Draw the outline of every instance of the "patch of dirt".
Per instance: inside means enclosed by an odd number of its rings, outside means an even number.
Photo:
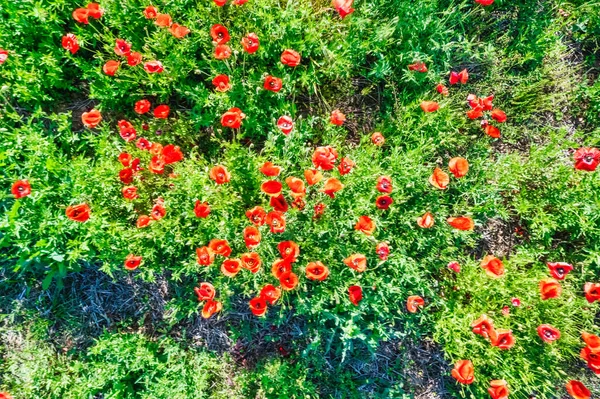
[[[481,239],[476,249],[476,256],[480,258],[488,254],[501,258],[509,258],[514,248],[519,242],[520,238],[517,237],[517,234],[524,234],[516,221],[507,221],[497,218],[492,218],[487,221],[485,225],[476,229],[481,235]]]

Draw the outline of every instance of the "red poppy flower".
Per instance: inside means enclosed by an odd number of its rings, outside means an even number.
[[[132,168],[124,168],[126,169],[122,169],[119,173],[119,178],[123,184],[131,184],[133,181],[134,172]]]
[[[215,90],[219,92],[224,92],[229,91],[231,87],[230,80],[228,76],[229,75],[222,74],[217,76],[212,80],[212,84],[215,86]]]
[[[219,45],[226,44],[230,41],[230,36],[228,31],[226,27],[222,25],[218,24],[214,24],[211,28],[210,30],[210,34],[212,38],[214,43]]]
[[[130,142],[136,138],[136,131],[132,124],[129,122],[125,120],[122,120],[118,121],[118,126],[120,131],[120,135],[126,142]]]
[[[204,319],[207,319],[211,317],[222,310],[222,303],[217,301],[211,300],[210,300],[205,303],[201,314]]]
[[[324,170],[330,170],[334,168],[334,164],[338,157],[337,151],[328,145],[324,147],[317,147],[314,152],[312,156],[312,161],[315,168],[320,168]]]
[[[232,128],[240,128],[241,124],[243,118],[245,118],[245,114],[238,108],[230,108],[227,112],[223,114],[221,118],[221,122],[222,126]]]
[[[590,303],[592,303],[596,301],[600,301],[600,283],[592,283],[588,282],[584,284],[584,289],[586,300]]]
[[[170,15],[168,14],[157,14],[155,24],[160,27],[170,27],[172,24],[172,19]]]
[[[83,222],[87,221],[90,217],[91,209],[87,204],[78,204],[80,205],[68,206],[65,212],[67,217],[72,220],[79,222]]]
[[[232,54],[231,49],[228,45],[218,45],[215,47],[215,51],[214,55],[217,60],[221,60],[228,59],[231,55]]]
[[[73,54],[75,54],[79,49],[78,41],[75,35],[71,33],[69,33],[62,37],[62,47],[67,50],[71,52]],[[0,64],[2,63],[1,61]]]
[[[591,399],[591,393],[589,389],[581,382],[577,380],[569,380],[566,385],[566,389],[570,396],[574,399]]]
[[[278,279],[279,279],[284,273],[292,271],[292,267],[290,261],[285,259],[277,259],[273,262],[271,271],[273,276]]]
[[[475,0],[475,2],[483,6],[489,6],[493,4],[495,0]]]
[[[242,268],[249,270],[253,273],[257,273],[260,269],[262,262],[259,254],[254,252],[246,253],[241,255]]]
[[[310,262],[305,269],[306,277],[311,280],[320,281],[324,281],[329,275],[329,270],[320,260],[315,262]]]
[[[362,302],[363,297],[362,293],[362,289],[360,286],[354,285],[355,286],[350,286],[348,289],[349,298],[352,303],[357,307],[361,300]]]
[[[156,7],[152,6],[147,6],[144,11],[144,15],[146,19],[153,19],[157,17],[158,13],[158,11]]]
[[[492,346],[497,347],[502,350],[507,350],[512,348],[515,343],[515,339],[513,335],[511,330],[503,329],[496,330],[490,330],[490,338]]]
[[[385,139],[381,132],[374,132],[371,137],[371,140],[374,145],[379,146],[383,146],[384,142],[385,144]]]
[[[494,329],[493,321],[484,314],[478,319],[471,323],[472,332],[485,338],[489,338],[490,334]]]
[[[574,154],[575,165],[575,169],[579,170],[590,171],[595,171],[600,163],[600,151],[596,148],[590,148],[584,147],[578,149]]]
[[[206,246],[201,247],[196,249],[197,259],[197,263],[200,265],[208,266],[212,264],[214,260],[214,254],[210,248]]]
[[[147,226],[151,223],[151,219],[149,216],[145,215],[140,215],[136,223],[136,227],[139,228],[143,228]]]
[[[447,96],[449,95],[449,91],[447,87],[442,84],[438,84],[436,87],[436,91],[441,94],[445,96]]]
[[[155,60],[153,61],[149,61],[144,64],[144,70],[149,73],[160,73],[164,71],[164,67],[160,61]]]
[[[290,134],[293,129],[294,125],[293,120],[288,116],[282,116],[278,119],[277,124],[278,128],[282,131],[282,133],[286,135]]]
[[[545,342],[549,343],[555,341],[560,338],[561,334],[559,330],[548,324],[543,324],[537,327],[538,336]]]
[[[487,255],[482,259],[481,263],[481,267],[485,270],[487,275],[491,277],[500,277],[504,275],[505,271],[504,266],[501,260],[492,255]]]
[[[31,190],[30,183],[26,180],[18,180],[13,183],[13,184],[11,188],[11,192],[13,196],[17,199],[25,197],[31,194]]]
[[[254,33],[249,33],[249,34],[242,38],[241,43],[245,51],[250,54],[254,53],[258,50],[259,46],[259,40],[258,36]]]
[[[162,104],[164,105],[159,105],[155,108],[153,112],[155,117],[158,118],[163,119],[167,119],[170,113],[170,108],[168,105]]]
[[[114,76],[118,69],[119,69],[120,63],[119,61],[112,60],[108,60],[104,65],[102,69],[105,74],[109,76]]]
[[[451,217],[447,219],[448,224],[449,224],[453,227],[459,230],[468,231],[470,231],[474,229],[474,220],[469,217]]]
[[[95,19],[99,19],[104,13],[105,10],[103,8],[102,9],[98,3],[89,3],[86,8],[87,8],[89,16]]]
[[[301,179],[292,176],[285,178],[285,181],[287,185],[291,191],[291,195],[295,198],[299,198],[304,196],[306,193],[306,189],[304,183]]]
[[[439,105],[437,102],[433,101],[422,101],[420,105],[421,108],[424,112],[429,113],[437,111],[439,109]]]
[[[507,382],[504,380],[492,380],[488,389],[488,393],[490,394],[491,399],[508,399],[509,394],[510,392],[508,388]]]
[[[246,3],[247,3],[248,0],[233,0],[233,4],[237,6],[240,6]]]
[[[261,240],[261,234],[259,230],[255,227],[254,226],[251,226],[244,228],[243,233],[244,240],[246,245],[248,249],[251,249],[255,247],[260,244]]]
[[[256,226],[260,226],[264,225],[266,217],[266,213],[264,209],[259,206],[257,206],[245,212],[247,218]]]
[[[489,125],[484,126],[484,132],[489,136],[493,138],[498,138],[502,135],[501,134],[500,130],[496,127],[492,125],[488,124]]]
[[[133,200],[139,197],[137,193],[137,188],[133,186],[127,186],[122,188],[122,194],[124,198],[129,200]]]
[[[166,214],[166,210],[164,206],[162,201],[161,201],[154,204],[151,211],[151,215],[150,215],[153,219],[158,221],[159,220],[163,218]]]
[[[354,228],[359,231],[363,232],[366,235],[372,235],[375,230],[376,227],[374,222],[367,216],[361,216],[358,221]]]
[[[342,19],[346,17],[348,15],[354,12],[354,8],[352,8],[353,2],[355,0],[333,0],[332,2],[333,6],[339,14]]]
[[[213,167],[210,171],[209,175],[210,179],[214,181],[218,184],[224,184],[229,182],[231,177],[230,173],[228,171],[224,166],[218,165]]]
[[[340,174],[341,175],[345,175],[351,172],[352,168],[355,166],[355,162],[346,157],[345,157],[343,158],[342,158],[339,165],[338,166],[338,170]]]
[[[551,279],[544,279],[540,281],[539,286],[542,301],[553,298],[557,298],[562,293],[562,288],[557,280]]]
[[[260,317],[266,314],[267,308],[267,303],[265,299],[266,298],[259,297],[255,297],[249,301],[249,306],[251,311],[253,315]]]
[[[477,119],[482,117],[483,115],[483,108],[478,106],[467,112],[466,113],[467,117],[470,119]]]
[[[277,92],[281,90],[282,86],[282,80],[279,78],[268,75],[265,80],[264,83],[263,87],[267,90],[274,91],[272,92]]]
[[[117,55],[122,56],[127,56],[130,54],[131,50],[131,44],[122,39],[116,39],[116,42],[114,50]]]
[[[280,195],[272,196],[270,198],[269,205],[274,208],[275,211],[283,212],[287,212],[289,208],[288,204],[285,198],[282,194],[278,194]]]
[[[209,204],[206,202],[200,202],[200,200],[195,201],[194,212],[197,218],[204,218],[208,217],[211,211],[210,208]]]
[[[136,147],[141,150],[143,150],[145,151],[150,149],[152,145],[146,138],[139,138],[136,143]]]
[[[390,253],[390,249],[387,243],[383,242],[381,242],[377,244],[376,249],[376,253],[380,259],[380,260],[384,261],[388,258]]]
[[[225,257],[227,257],[231,254],[232,250],[229,245],[227,240],[223,239],[212,239],[209,243],[208,247],[209,247],[214,254],[221,255]]]
[[[164,172],[165,163],[161,156],[153,156],[149,165],[149,169],[152,173],[159,174],[163,174]]]
[[[274,180],[270,180],[265,182],[261,184],[261,191],[266,194],[270,196],[278,196],[281,192],[282,188],[282,184],[279,182]]]
[[[269,305],[273,305],[277,302],[281,295],[281,289],[272,285],[273,284],[266,284],[261,290],[259,296],[265,300]]]
[[[281,63],[290,67],[295,67],[299,65],[301,61],[301,57],[299,53],[295,51],[290,49],[285,49],[287,50],[284,50],[280,57]]]
[[[415,313],[419,310],[418,309],[424,307],[425,303],[423,298],[417,295],[412,295],[407,298],[406,306],[407,310],[411,313]]]
[[[469,76],[468,72],[465,68],[463,70],[457,73],[458,72],[451,71],[450,75],[449,82],[452,85],[456,84],[460,82],[462,84],[466,84],[468,80]]]
[[[121,153],[118,158],[119,162],[125,167],[127,167],[130,165],[132,158],[130,154],[126,153]]]
[[[302,196],[296,196],[292,202],[291,207],[292,205],[292,208],[300,210],[303,210],[306,205],[306,203],[303,198]]]
[[[165,164],[172,164],[183,160],[183,155],[179,147],[172,144],[167,144],[162,150],[161,154],[164,160]]]
[[[87,24],[89,23],[88,19],[89,15],[89,10],[86,8],[78,8],[73,11],[72,16],[75,21],[80,23]]]
[[[587,366],[593,372],[598,375],[600,375],[600,354],[597,350],[593,350],[588,346],[581,349],[580,355],[583,360],[587,362]]]
[[[149,152],[153,155],[157,155],[157,156],[162,154],[162,150],[163,148],[161,144],[156,142],[153,142],[149,150]]]
[[[428,69],[425,63],[419,61],[412,64],[408,65],[408,69],[411,71],[419,72],[424,73],[428,71]]]
[[[8,51],[1,48],[0,49],[0,65],[2,65],[8,58]]]
[[[433,215],[429,212],[427,212],[421,216],[417,218],[417,223],[419,227],[424,228],[429,228],[433,227],[434,223],[434,219]]]
[[[383,195],[376,198],[376,206],[378,209],[387,210],[389,207],[393,202],[393,198],[387,195]]]
[[[290,263],[296,262],[297,258],[300,253],[300,249],[297,243],[293,241],[284,241],[279,243],[277,247],[281,257],[283,261]]]
[[[225,276],[229,277],[233,277],[240,271],[242,267],[242,263],[241,260],[237,259],[228,259],[224,260],[221,266],[221,271]]]
[[[270,226],[271,233],[282,233],[285,231],[286,223],[282,213],[277,211],[272,211],[267,214],[265,219],[266,223]]]
[[[195,287],[194,290],[198,297],[198,301],[200,301],[211,300],[215,298],[216,292],[215,288],[214,287],[211,283],[206,282],[202,282],[199,287]]]
[[[336,109],[337,110],[332,111],[331,115],[330,116],[330,122],[335,125],[340,126],[345,122],[346,118],[346,116],[340,111]]]
[[[143,114],[147,113],[150,109],[151,108],[151,104],[148,100],[144,99],[137,101],[134,106],[134,111],[139,114]]]
[[[386,193],[390,193],[393,191],[393,187],[391,178],[387,176],[379,176],[377,180],[377,189],[379,192]]]
[[[129,270],[133,270],[137,269],[140,265],[142,261],[142,256],[136,256],[132,254],[128,254],[124,262],[124,265],[125,269]]]
[[[363,272],[366,270],[367,264],[367,257],[361,254],[353,254],[348,257],[343,261],[346,265],[352,269],[356,270],[358,272]]]
[[[179,39],[183,38],[191,32],[187,27],[174,23],[170,28],[170,33],[175,37]]]
[[[446,189],[449,183],[450,179],[448,174],[438,167],[436,167],[433,172],[433,173],[429,178],[429,183],[435,187],[439,189]]]
[[[491,116],[496,122],[500,123],[504,123],[507,119],[507,118],[506,114],[502,111],[498,109],[493,109],[491,112]]]
[[[573,266],[567,263],[563,262],[547,262],[547,266],[549,269],[551,276],[559,280],[564,280],[568,273],[573,270]]]
[[[314,185],[318,183],[322,180],[323,176],[321,172],[319,170],[313,169],[309,169],[304,172],[304,176],[307,182],[310,186]]]
[[[469,385],[473,383],[474,379],[474,368],[472,362],[469,360],[460,360],[455,363],[453,370],[451,372],[452,377],[458,382],[462,384]]]
[[[266,176],[273,177],[274,177],[279,175],[281,171],[281,167],[275,165],[271,162],[266,162],[261,166],[262,167],[258,170]]]
[[[325,181],[324,187],[318,191],[322,192],[332,198],[336,197],[335,196],[335,193],[339,191],[344,187],[343,185],[338,179],[334,178],[330,178]]]
[[[448,268],[456,273],[460,273],[461,268],[459,263],[455,261],[450,261],[447,266]]]
[[[467,160],[463,158],[459,157],[455,157],[449,160],[449,169],[452,174],[457,178],[464,177],[467,173],[469,169],[469,164]]]
[[[91,129],[96,127],[101,121],[102,120],[102,116],[100,112],[94,109],[89,112],[84,112],[81,117],[83,125]]]
[[[287,291],[294,289],[298,285],[299,281],[298,276],[294,273],[290,271],[289,271],[280,275],[280,276],[279,280],[282,288]]]
[[[225,5],[226,4],[226,0],[213,0],[216,6],[221,7]]]

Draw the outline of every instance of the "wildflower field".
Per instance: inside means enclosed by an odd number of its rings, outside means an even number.
[[[0,399],[396,398],[589,399],[600,395],[600,0],[105,0],[0,0]]]

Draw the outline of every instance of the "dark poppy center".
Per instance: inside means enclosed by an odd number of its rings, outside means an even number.
[[[553,338],[554,336],[553,332],[547,329],[544,332],[544,336],[547,338]]]
[[[562,276],[563,276],[565,272],[563,268],[559,267],[560,268],[556,268],[555,270],[557,274],[557,275]]]
[[[21,192],[25,191],[25,187],[23,186],[18,186],[17,190],[20,192]]]
[[[313,274],[318,275],[322,274],[323,270],[320,268],[316,267],[312,269],[313,273]]]

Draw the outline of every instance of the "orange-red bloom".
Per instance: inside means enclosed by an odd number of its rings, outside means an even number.
[[[309,169],[304,172],[304,176],[307,182],[310,186],[314,185],[318,183],[322,180],[323,176],[321,172],[319,170],[315,169]]]
[[[581,382],[577,380],[569,380],[566,385],[566,389],[570,396],[574,399],[591,399],[591,393],[589,389]]]
[[[507,382],[504,380],[492,380],[488,389],[488,393],[490,394],[491,399],[508,399],[509,394],[510,392],[508,388]]]
[[[491,112],[491,116],[496,122],[500,123],[504,123],[507,119],[506,113],[498,109],[493,109]]]
[[[183,154],[180,149],[180,147],[172,144],[167,144],[169,145],[164,146],[161,152],[162,157],[166,165],[172,164],[183,160]]]
[[[330,116],[330,122],[335,125],[340,126],[345,122],[346,118],[344,114],[339,110],[335,109],[337,110],[332,111],[331,115]]]
[[[70,219],[79,222],[83,222],[87,221],[90,217],[91,209],[87,204],[78,204],[80,205],[68,206],[66,209],[66,216]]]
[[[475,0],[475,2],[483,6],[489,6],[493,4],[495,0]]]
[[[194,290],[198,297],[198,301],[200,301],[211,300],[215,298],[216,292],[215,288],[214,287],[211,283],[206,282],[202,282],[199,287],[195,287]]]
[[[412,295],[407,298],[406,306],[407,310],[411,313],[415,313],[421,308],[425,305],[424,299],[420,296],[416,295]]]
[[[451,372],[452,377],[459,383],[468,385],[474,383],[474,368],[472,362],[469,360],[460,360],[455,363],[453,370]]]
[[[13,183],[13,184],[11,188],[11,192],[13,196],[17,199],[25,197],[31,194],[31,188],[30,183],[26,180],[18,180]]]
[[[500,130],[496,127],[490,124],[487,124],[484,126],[484,130],[487,135],[493,138],[498,138],[502,135],[501,134]]]
[[[132,254],[128,254],[124,262],[124,267],[128,270],[133,270],[137,269],[140,265],[142,261],[142,256],[136,256]]]
[[[168,118],[170,111],[170,107],[167,105],[163,104],[156,107],[153,112],[155,117],[157,118],[164,119]]]
[[[560,284],[557,280],[548,278],[550,279],[544,279],[540,281],[539,286],[542,301],[553,298],[557,298],[562,293],[562,288]]]
[[[291,263],[296,262],[297,258],[300,253],[300,249],[297,243],[293,241],[284,241],[279,243],[277,247],[281,257],[285,262]]]
[[[231,49],[228,45],[222,44],[220,44],[215,47],[215,51],[214,56],[217,60],[222,60],[226,59],[230,57],[232,53]]]
[[[280,297],[281,295],[281,289],[272,285],[273,284],[267,284],[261,289],[260,294],[259,296],[265,300],[269,305],[274,305]]]
[[[314,152],[312,156],[312,161],[315,168],[320,168],[324,170],[330,170],[334,168],[334,164],[338,157],[338,154],[336,150],[329,146],[323,147],[317,147]]]
[[[105,74],[110,76],[114,76],[120,66],[120,62],[118,61],[112,60],[108,60],[104,65],[102,69]]]
[[[425,63],[419,61],[408,65],[408,69],[411,71],[419,72],[424,73],[428,71],[428,69]]]
[[[446,86],[442,84],[438,84],[436,87],[436,91],[440,94],[445,95],[443,96],[447,96],[449,95],[449,91],[447,87]]]
[[[258,36],[254,33],[249,33],[249,34],[242,38],[241,42],[243,47],[246,52],[250,54],[254,53],[258,50],[260,42]]]
[[[338,168],[340,175],[345,175],[351,172],[352,168],[355,166],[355,162],[346,157],[342,158],[339,165],[338,164]]]
[[[362,292],[362,288],[359,286],[355,285],[348,287],[348,292],[350,301],[356,306],[358,306],[358,305],[363,298]]]
[[[596,301],[600,301],[600,283],[592,283],[588,282],[584,284],[584,289],[586,300],[590,303],[592,303]]]
[[[69,33],[62,37],[62,41],[61,43],[63,48],[69,51],[73,54],[75,54],[79,49],[78,41],[75,35],[71,33]]]
[[[143,99],[138,101],[137,101],[134,106],[134,111],[139,114],[143,114],[147,113],[150,109],[151,107],[151,103],[147,99]]]
[[[342,19],[346,17],[348,15],[354,12],[354,8],[352,8],[353,2],[355,0],[333,0],[332,2],[333,6],[336,10]]]
[[[343,185],[338,179],[334,178],[330,178],[325,181],[324,187],[318,191],[322,192],[332,198],[336,197],[335,196],[335,193],[339,191],[344,187]]]
[[[294,125],[292,118],[288,116],[283,115],[285,116],[282,116],[278,119],[277,124],[278,128],[282,131],[282,133],[286,135],[290,134],[293,129]]]
[[[417,218],[417,225],[422,228],[429,228],[433,227],[434,223],[434,219],[433,215],[429,212],[427,212],[421,216]]]
[[[280,275],[279,280],[282,288],[287,291],[294,289],[298,285],[299,281],[298,276],[294,273],[290,271],[289,271]]]
[[[279,78],[269,75],[265,78],[265,79],[263,87],[267,90],[274,91],[272,92],[277,92],[281,90],[282,86],[282,80]]]
[[[438,167],[436,167],[433,172],[433,173],[429,178],[429,183],[435,187],[439,189],[446,189],[449,183],[450,179],[448,174]]]
[[[241,255],[242,267],[252,272],[253,273],[257,273],[260,269],[262,262],[259,254],[254,252],[246,253]]]
[[[148,73],[160,73],[164,71],[164,67],[160,61],[155,60],[153,61],[149,61],[144,64],[144,70]]]
[[[88,19],[89,15],[89,10],[86,8],[78,8],[73,11],[72,16],[75,21],[80,23],[87,24],[89,23]]]
[[[596,148],[592,148],[584,147],[578,149],[574,154],[575,165],[575,169],[579,170],[590,171],[595,171],[600,163],[600,151]]]
[[[474,228],[474,220],[469,217],[451,217],[447,219],[448,224],[449,224],[453,227],[459,230],[468,231],[473,230]]]
[[[223,239],[212,239],[209,243],[208,247],[209,247],[214,254],[223,255],[221,256],[227,257],[231,254],[232,250],[229,245],[227,240]]]
[[[390,253],[390,249],[387,243],[383,242],[381,242],[377,244],[376,249],[376,253],[380,259],[380,260],[384,261],[388,258]]]
[[[561,335],[560,331],[554,327],[548,324],[543,324],[537,327],[538,336],[545,342],[549,343],[555,341],[559,339]]]
[[[172,19],[170,15],[168,14],[157,14],[155,24],[160,27],[170,27],[172,24]]]
[[[291,271],[292,269],[291,263],[287,260],[283,259],[277,259],[273,262],[271,270],[273,276],[278,279],[285,273]]]
[[[437,102],[433,101],[422,101],[420,105],[421,108],[424,112],[429,113],[437,111],[439,109],[439,105]]]
[[[387,195],[383,195],[376,198],[376,206],[378,209],[387,210],[389,207],[393,202],[393,198]]]
[[[218,75],[212,80],[212,84],[215,86],[215,90],[220,92],[224,92],[228,91],[231,87],[230,80],[227,74],[221,74],[219,75]]]
[[[504,266],[501,260],[492,255],[487,255],[482,259],[481,263],[481,267],[485,270],[487,275],[491,277],[500,277],[504,275],[505,271]]]
[[[265,315],[267,310],[267,304],[265,298],[259,297],[255,297],[249,301],[249,305],[250,309],[253,314],[254,315],[259,317]]]
[[[151,212],[151,217],[155,220],[161,220],[166,214],[166,210],[162,201],[159,201],[153,205]]]
[[[157,17],[158,13],[158,11],[156,7],[152,6],[147,6],[144,11],[144,15],[146,19],[153,19]]]
[[[230,173],[228,171],[225,167],[221,165],[218,165],[213,167],[210,171],[209,175],[210,179],[214,181],[218,184],[224,184],[229,182],[231,177]]]
[[[190,29],[184,26],[174,23],[170,28],[170,33],[175,37],[179,39],[183,38],[191,32]]]
[[[153,156],[151,160],[149,165],[149,169],[152,173],[159,174],[163,174],[165,165],[164,160],[159,156]]]
[[[291,191],[291,195],[295,198],[299,198],[304,196],[306,193],[306,188],[303,181],[300,179],[292,176],[285,178],[285,181],[287,185]]]
[[[133,186],[127,186],[122,188],[122,194],[125,199],[133,200],[139,197],[137,193],[137,188]]]
[[[222,310],[222,303],[217,301],[212,300],[208,300],[205,304],[202,310],[201,314],[203,318],[207,319],[211,317]]]
[[[503,329],[499,329],[495,330],[490,330],[490,338],[492,346],[497,347],[502,350],[507,350],[513,347],[515,343],[515,339],[513,335],[511,330]]]
[[[363,272],[366,270],[367,264],[367,257],[361,254],[354,254],[344,259],[344,263],[349,267],[359,272]]]
[[[301,57],[299,53],[297,51],[289,49],[285,49],[281,55],[280,59],[282,64],[292,67],[295,67],[299,65],[301,61]]]
[[[266,162],[261,166],[262,167],[258,170],[266,176],[272,177],[277,176],[279,175],[281,171],[281,167],[275,165],[271,162]]]
[[[266,194],[270,196],[278,196],[281,192],[282,188],[282,184],[279,182],[274,180],[270,180],[265,182],[261,184],[261,191]]]
[[[469,76],[468,72],[465,68],[463,70],[459,72],[451,71],[449,79],[449,83],[452,85],[456,84],[460,82],[462,84],[466,84],[468,80]]]
[[[210,34],[215,44],[225,44],[229,42],[230,40],[230,36],[228,30],[225,26],[219,24],[215,24],[211,27],[210,32]]]
[[[258,226],[262,226],[265,222],[266,218],[266,214],[265,210],[261,207],[257,206],[245,212],[247,218],[255,225]]]
[[[455,157],[449,160],[449,169],[452,174],[457,178],[464,177],[467,173],[469,169],[469,164],[467,160],[463,158],[459,157]]]
[[[307,266],[305,270],[306,276],[309,279],[318,281],[322,281],[326,279],[329,275],[329,270],[320,260],[315,262],[310,262]]]
[[[221,122],[222,126],[232,128],[240,128],[242,121],[245,117],[245,114],[238,108],[234,108],[236,107],[230,109],[221,116]]]
[[[285,198],[282,194],[278,194],[280,195],[272,196],[270,198],[269,205],[273,207],[275,211],[283,212],[287,212],[289,208],[288,204]]]
[[[208,266],[212,264],[214,260],[214,254],[210,248],[206,246],[202,246],[204,247],[198,248],[196,250],[197,258],[197,262],[199,265]]]
[[[200,202],[200,200],[196,200],[194,208],[194,212],[197,218],[204,218],[208,217],[211,211],[209,204],[206,202]]]
[[[259,230],[254,226],[249,226],[245,228],[244,227],[243,234],[245,243],[248,249],[251,249],[255,247],[260,244],[261,240],[261,234]]]
[[[83,113],[81,118],[84,125],[85,126],[89,128],[95,128],[102,120],[102,116],[101,114],[98,110],[94,109],[92,111],[86,112]]]
[[[385,143],[385,139],[381,132],[374,132],[371,137],[371,140],[373,144],[377,146],[381,146]]]
[[[372,235],[375,230],[376,227],[374,222],[372,221],[370,217],[362,215],[359,219],[357,223],[354,228],[357,230],[362,232],[367,235]]]
[[[116,42],[114,50],[116,55],[123,56],[127,56],[130,54],[131,50],[131,44],[122,39],[116,39]]]
[[[567,263],[563,262],[547,262],[547,266],[549,270],[552,277],[559,280],[564,280],[568,273],[573,270],[573,266]]]
[[[272,211],[267,214],[265,219],[266,223],[270,226],[271,233],[282,233],[285,231],[286,223],[282,213],[278,211]]]
[[[87,8],[89,17],[91,17],[95,19],[99,19],[104,13],[105,10],[103,8],[102,9],[98,3],[89,3],[86,8]]]
[[[240,271],[242,267],[242,263],[241,260],[237,259],[228,259],[224,260],[221,266],[221,271],[225,276],[229,277],[233,277]]]
[[[485,338],[489,338],[494,330],[493,320],[488,317],[488,316],[484,314],[478,319],[471,323],[472,332]]]
[[[149,216],[145,215],[140,215],[136,223],[136,227],[139,228],[143,228],[147,226],[151,223],[152,219]]]
[[[379,176],[377,180],[377,186],[376,186],[378,191],[384,193],[390,193],[393,191],[393,187],[391,177],[385,176]]]

